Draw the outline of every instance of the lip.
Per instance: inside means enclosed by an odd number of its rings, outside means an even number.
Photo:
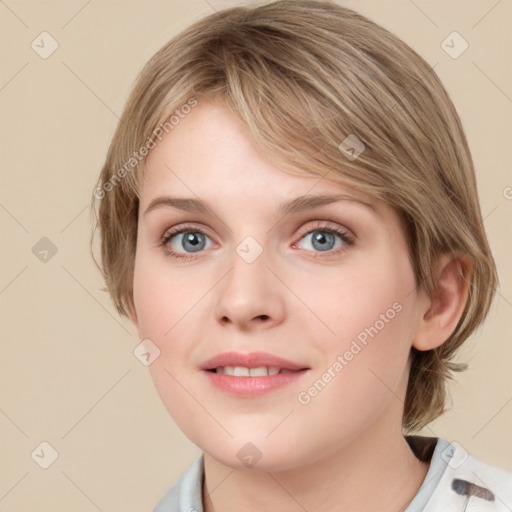
[[[200,368],[213,386],[231,395],[239,397],[252,398],[261,396],[284,387],[295,382],[301,378],[309,371],[308,367],[271,354],[260,352],[245,353],[231,352],[225,352],[205,361]],[[264,376],[246,377],[239,377],[208,371],[223,366],[241,366],[249,368],[266,367],[277,367],[281,369],[291,370],[295,373],[289,373]]]
[[[250,368],[264,367],[277,367],[281,369],[294,370],[310,369],[306,365],[302,365],[268,353],[260,352],[242,353],[233,351],[222,353],[213,357],[204,362],[200,367],[201,370],[211,370],[219,367],[232,366],[238,366]]]

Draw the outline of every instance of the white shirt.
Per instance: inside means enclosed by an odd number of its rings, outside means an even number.
[[[451,443],[443,438],[412,436],[405,436],[406,439],[419,460],[430,461],[430,465],[421,487],[404,512],[512,512],[512,473],[484,463],[470,455],[456,442]],[[154,509],[154,512],[204,512],[202,505],[202,492],[204,476],[204,457],[200,456],[160,500]]]

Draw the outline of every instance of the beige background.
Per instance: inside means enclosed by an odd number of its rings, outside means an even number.
[[[0,425],[0,511],[148,511],[200,453],[176,427],[155,393],[149,372],[131,353],[139,340],[129,323],[117,317],[89,255],[90,219],[87,204],[133,79],[146,60],[172,36],[202,16],[237,2],[226,0],[154,1],[32,1],[0,0],[2,58],[0,80],[2,189],[0,197],[2,233],[0,300],[2,311]],[[512,6],[510,0],[448,1],[352,1],[339,2],[360,11],[400,36],[430,63],[443,80],[462,117],[476,165],[485,224],[500,272],[501,286],[488,320],[467,345],[459,359],[470,360],[470,369],[451,385],[453,408],[424,432],[454,440],[480,459],[512,470],[512,422],[511,329],[512,306],[510,221],[512,202],[511,147],[512,88],[510,62]],[[455,30],[470,44],[468,50],[455,60],[442,49],[441,42]],[[47,469],[40,468],[30,454],[45,440],[58,452],[58,459]],[[30,46],[43,30],[49,32],[60,46],[45,60]],[[31,250],[43,236],[51,240],[58,252],[43,263]],[[50,452],[39,447],[33,458],[42,461]]]

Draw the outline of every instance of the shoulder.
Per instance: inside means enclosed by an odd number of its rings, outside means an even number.
[[[204,474],[204,460],[202,455],[197,459],[193,463],[181,477],[158,502],[155,507],[153,512],[203,512],[202,503],[202,489]]]
[[[462,446],[455,442],[451,443],[444,439],[439,438],[434,456],[436,460],[431,462],[442,463],[444,469],[438,484],[426,506],[423,512],[432,512],[436,511],[451,512],[466,510],[468,512],[501,512],[510,511],[512,506],[512,473],[504,469],[490,465],[469,454]]]

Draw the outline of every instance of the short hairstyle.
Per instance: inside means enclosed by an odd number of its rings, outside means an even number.
[[[390,32],[352,10],[327,1],[301,0],[281,0],[270,3],[225,9],[199,20],[164,45],[147,63],[138,76],[112,140],[91,203],[96,217],[96,227],[101,232],[101,271],[119,315],[128,316],[133,313],[133,277],[137,235],[138,207],[146,155],[165,131],[169,134],[182,117],[201,100],[218,96],[240,118],[264,153],[285,172],[324,176],[383,200],[396,210],[403,227],[417,288],[431,295],[435,287],[435,263],[445,253],[456,256],[463,277],[468,283],[468,296],[463,314],[453,333],[441,346],[424,352],[411,348],[411,364],[402,422],[404,430],[420,429],[445,411],[447,379],[468,365],[451,361],[456,351],[487,316],[498,281],[495,264],[487,241],[480,210],[473,163],[461,122],[450,98],[433,69],[415,51]],[[364,149],[358,157],[345,151],[344,141],[355,141]]]

